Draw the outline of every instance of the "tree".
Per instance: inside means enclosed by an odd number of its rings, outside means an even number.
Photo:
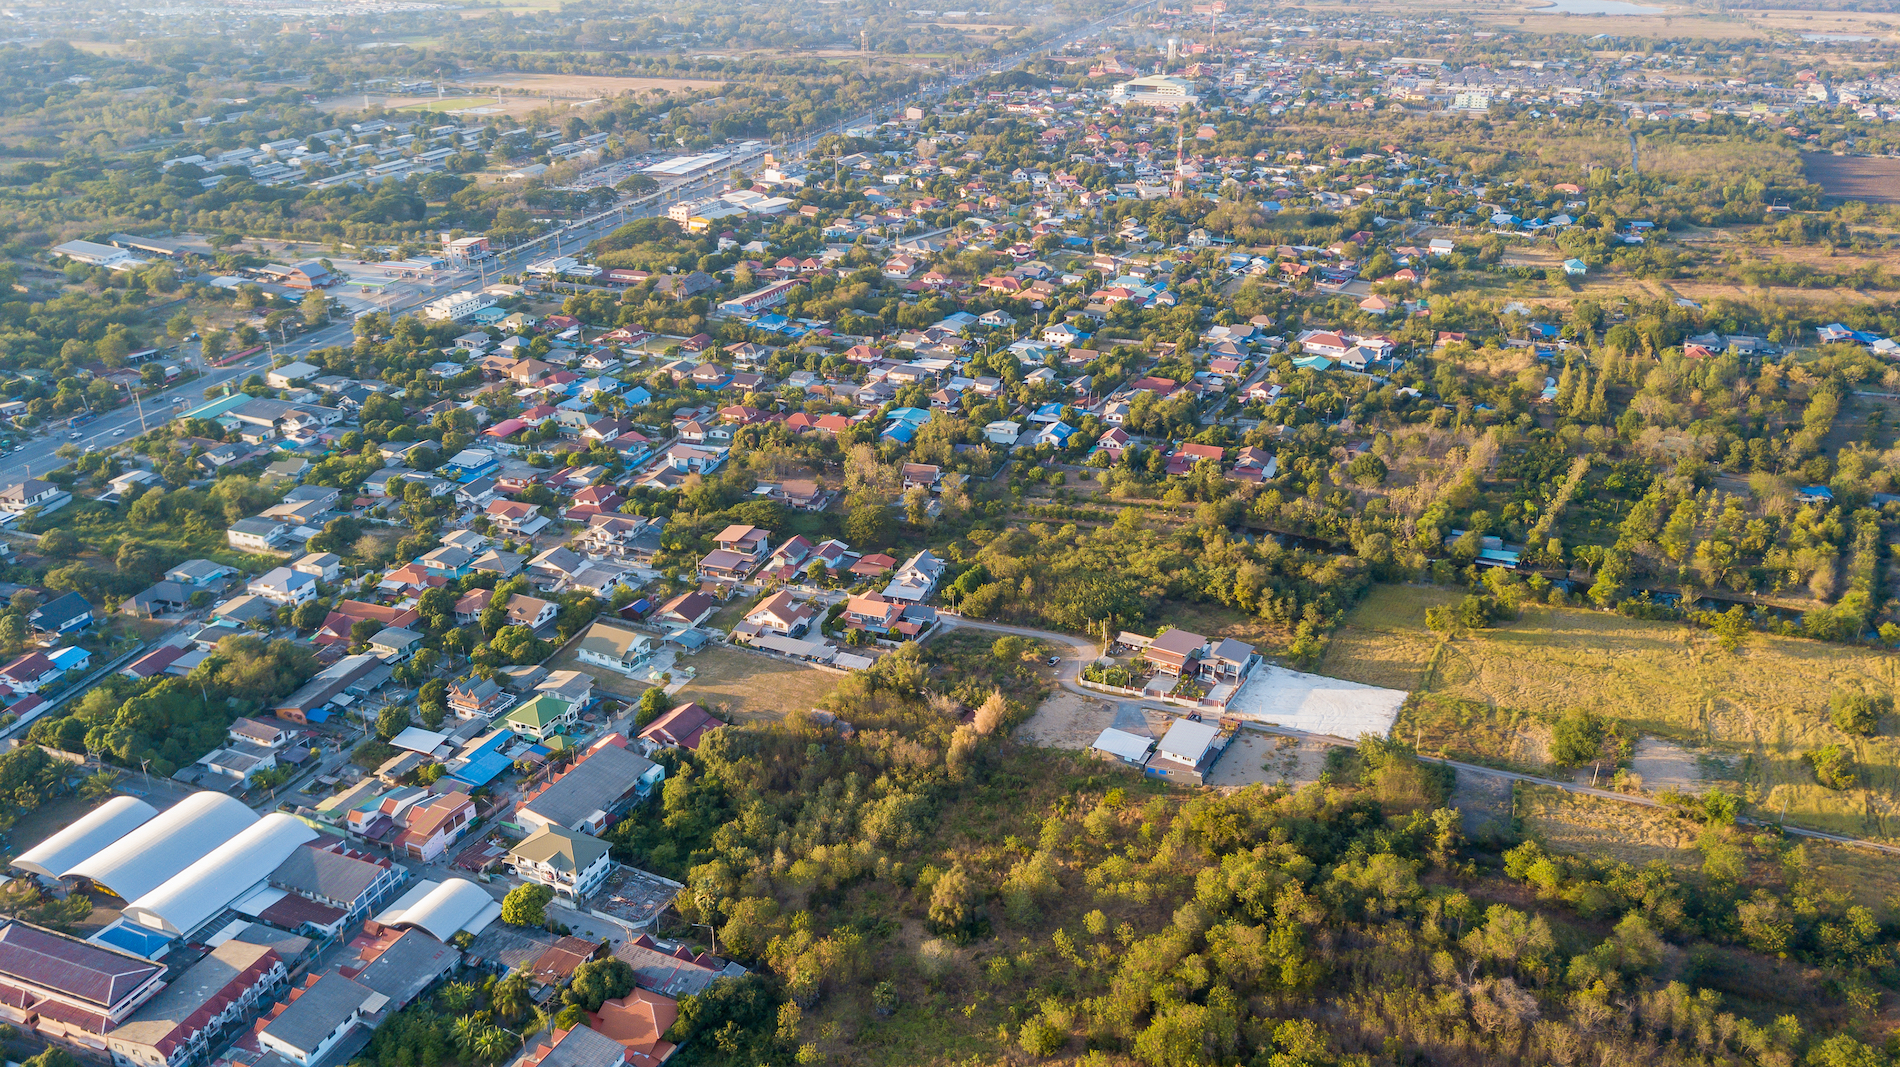
[[[636,727],[643,728],[648,725],[672,708],[672,699],[662,686],[652,686],[642,693],[639,703],[636,718]]]
[[[547,922],[547,906],[553,899],[553,891],[545,886],[530,883],[517,886],[504,897],[501,919],[507,924],[519,926],[545,926]]]
[[[82,547],[81,543],[75,535],[63,528],[56,527],[42,534],[38,546],[41,554],[54,558],[63,559],[70,558],[78,554]]]
[[[1347,474],[1357,485],[1368,488],[1382,483],[1388,472],[1387,465],[1380,457],[1368,452],[1355,457],[1348,465]]]
[[[307,324],[314,327],[327,321],[329,309],[329,298],[321,292],[313,290],[305,295],[300,304],[300,313]]]
[[[382,709],[377,718],[376,731],[379,738],[385,741],[392,740],[411,724],[409,708],[401,705],[392,705]]]
[[[9,655],[16,653],[24,644],[28,636],[28,627],[22,615],[10,613],[0,617],[0,650]]]
[[[312,599],[298,605],[292,615],[293,625],[301,631],[312,631],[321,625],[327,616],[328,610],[321,600]]]
[[[1830,698],[1830,717],[1834,725],[1843,732],[1855,736],[1869,736],[1877,730],[1881,717],[1892,709],[1891,697],[1874,697],[1861,692],[1837,691]]]
[[[1007,666],[1020,662],[1027,648],[1027,640],[1021,636],[1007,635],[994,640],[991,652],[998,662]]]
[[[80,791],[81,799],[94,800],[103,799],[111,796],[116,786],[118,778],[116,773],[110,770],[101,770],[87,777]]]
[[[1842,745],[1830,744],[1805,754],[1802,759],[1809,763],[1813,770],[1817,781],[1826,788],[1837,790],[1852,788],[1858,780],[1851,754]]]
[[[563,996],[566,1002],[591,1012],[598,1011],[603,1003],[626,996],[635,987],[635,974],[627,962],[609,957],[580,964],[575,970],[572,981]]]
[[[976,926],[976,907],[979,899],[977,889],[964,867],[959,862],[939,876],[932,890],[928,912],[928,920],[933,932],[954,937],[967,937]]]
[[[847,517],[845,528],[847,537],[857,548],[867,552],[880,551],[890,543],[894,526],[889,508],[881,504],[869,504],[853,508]]]
[[[1599,754],[1605,734],[1605,724],[1599,715],[1583,710],[1572,710],[1553,726],[1549,752],[1551,762],[1559,766],[1578,766],[1596,759]]]

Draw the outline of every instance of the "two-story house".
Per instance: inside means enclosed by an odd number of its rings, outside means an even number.
[[[531,835],[509,851],[506,862],[508,869],[524,881],[549,887],[560,897],[571,902],[584,899],[597,890],[613,866],[608,843],[591,835],[556,826],[548,826]]]

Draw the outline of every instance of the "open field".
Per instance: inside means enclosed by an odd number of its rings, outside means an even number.
[[[699,672],[679,693],[678,702],[696,701],[731,722],[776,720],[791,711],[812,709],[837,686],[840,675],[750,652],[724,648],[711,648],[680,660]]]
[[[1802,154],[1803,166],[1809,180],[1822,186],[1829,196],[1875,203],[1900,203],[1900,160],[1876,157],[1854,156],[1837,156],[1829,153],[1810,152]]]
[[[575,102],[606,98],[628,93],[673,94],[720,87],[724,82],[702,79],[679,79],[601,75],[581,75],[503,73],[477,76],[449,89],[455,94],[438,99],[434,94],[370,94],[370,102],[390,111],[464,112],[521,116],[549,105],[551,101]],[[318,103],[319,109],[353,114],[364,110],[363,94],[343,94]],[[498,93],[479,92],[491,89]]]
[[[1701,782],[1720,770],[1728,788],[1754,790],[1758,810],[1822,829],[1865,836],[1900,837],[1900,739],[1889,721],[1875,737],[1855,738],[1840,733],[1827,718],[1827,696],[1838,689],[1888,696],[1900,685],[1900,658],[1870,650],[1799,639],[1750,635],[1736,652],[1725,651],[1710,634],[1678,623],[1636,621],[1597,611],[1527,605],[1518,620],[1445,643],[1423,625],[1425,608],[1460,595],[1450,590],[1398,585],[1374,590],[1336,635],[1320,668],[1324,674],[1414,692],[1392,732],[1428,752],[1501,765],[1536,768],[1550,724],[1575,708],[1621,723],[1625,737],[1651,736],[1672,742],[1698,761]],[[1838,792],[1820,787],[1802,756],[1827,744],[1843,744],[1854,754],[1858,786]],[[1672,783],[1688,776],[1680,754],[1645,745],[1641,767]]]
[[[505,73],[477,76],[468,80],[480,87],[497,87],[508,93],[519,93],[560,98],[592,98],[644,92],[666,94],[703,89],[717,89],[726,83],[718,80],[681,78],[682,79],[625,76],[534,73]]]
[[[1015,731],[1014,739],[1038,746],[1087,750],[1106,728],[1113,727],[1126,732],[1158,738],[1164,735],[1174,718],[1165,711],[1119,700],[1116,696],[1086,697],[1058,688],[1039,704],[1034,714]]]

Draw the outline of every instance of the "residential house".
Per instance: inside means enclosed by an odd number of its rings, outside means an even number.
[[[317,598],[317,579],[310,574],[294,570],[289,567],[279,566],[253,579],[248,583],[246,591],[281,605],[295,606]]]
[[[879,635],[887,634],[895,629],[903,613],[903,604],[874,597],[852,597],[847,602],[846,609],[840,619],[850,628],[860,628]]]
[[[28,478],[0,489],[0,514],[17,516],[34,509],[43,514],[56,510],[71,500],[70,493],[53,483],[33,478]]]
[[[235,568],[204,559],[192,559],[179,564],[166,572],[164,579],[193,589],[221,590],[230,580],[240,574]]]
[[[612,733],[591,746],[586,754],[544,787],[522,800],[516,808],[516,823],[531,832],[550,827],[562,827],[596,835],[635,798],[647,796],[665,777],[665,769],[628,748],[625,737]]]
[[[663,713],[638,734],[638,738],[651,748],[668,747],[695,748],[706,733],[726,724],[696,702],[690,702]]]
[[[79,592],[68,592],[40,606],[29,613],[26,620],[34,633],[53,636],[62,636],[85,629],[94,622],[93,608]]]
[[[573,726],[578,720],[578,706],[549,694],[538,694],[510,710],[503,718],[502,724],[517,734],[540,741],[545,741]]]
[[[635,631],[601,622],[594,622],[577,642],[577,657],[580,662],[608,668],[629,676],[635,675],[654,651],[652,638]]]
[[[239,519],[227,529],[227,543],[232,547],[246,552],[267,553],[274,552],[287,539],[290,527],[286,523],[260,517]]]
[[[486,516],[500,529],[513,536],[530,537],[539,532],[549,524],[550,520],[541,514],[538,506],[521,501],[509,500],[495,500],[486,509]]]
[[[411,808],[406,826],[394,842],[396,848],[412,859],[432,863],[472,825],[475,817],[475,807],[466,793],[450,792],[432,798]]]
[[[310,575],[322,582],[335,582],[341,574],[341,557],[333,553],[323,552],[307,554],[291,564],[291,570]]]
[[[677,1001],[671,997],[637,987],[625,997],[604,1002],[599,1010],[589,1014],[589,1027],[625,1048],[628,1067],[658,1067],[673,1056],[676,1047],[662,1039],[678,1018]]]
[[[764,632],[796,637],[807,630],[816,614],[810,602],[795,602],[789,592],[780,590],[759,603],[745,616],[744,621],[758,627]]]
[[[718,601],[706,593],[695,591],[690,591],[678,595],[660,607],[654,616],[657,621],[672,623],[690,627],[700,625],[718,609]]]
[[[524,881],[545,886],[567,901],[574,902],[587,898],[595,892],[613,866],[608,843],[594,836],[556,826],[542,828],[519,843],[509,852],[506,861],[509,870]]]
[[[35,650],[17,658],[0,669],[0,684],[13,694],[22,695],[36,694],[45,686],[57,681],[64,672],[43,652]]]
[[[492,679],[484,679],[471,676],[459,679],[450,684],[447,700],[449,708],[458,718],[466,720],[478,719],[488,721],[512,705],[516,696]]]
[[[1246,678],[1259,659],[1252,645],[1229,638],[1224,638],[1217,642],[1211,643],[1199,661],[1199,675],[1203,680],[1216,684],[1238,684]]]
[[[1144,653],[1147,659],[1154,663],[1162,673],[1176,676],[1191,674],[1207,642],[1205,637],[1185,630],[1171,629],[1155,637]]]
[[[905,604],[920,603],[929,597],[934,590],[944,571],[944,562],[928,550],[922,550],[906,561],[883,591],[883,598]]]

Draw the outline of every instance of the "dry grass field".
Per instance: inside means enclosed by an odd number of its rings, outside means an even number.
[[[1565,792],[1554,787],[1519,783],[1514,802],[1518,824],[1524,835],[1559,851],[1610,858],[1639,866],[1657,860],[1679,870],[1700,868],[1705,858],[1696,845],[1700,826],[1671,812]],[[1855,902],[1881,911],[1900,890],[1900,857],[1819,840],[1801,841],[1809,865],[1823,884],[1852,896]]]
[[[1586,710],[1623,724],[1625,735],[1662,738],[1730,766],[1764,813],[1786,812],[1791,821],[1837,832],[1884,837],[1900,837],[1900,739],[1891,720],[1873,737],[1852,739],[1828,722],[1827,699],[1837,688],[1890,696],[1900,687],[1900,658],[1862,649],[1798,639],[1751,635],[1736,652],[1728,652],[1710,634],[1680,624],[1643,622],[1585,609],[1527,606],[1516,621],[1446,643],[1424,626],[1424,610],[1458,595],[1448,589],[1403,586],[1376,588],[1335,636],[1319,672],[1337,677],[1414,692],[1393,733],[1430,751],[1507,766],[1536,766],[1547,726],[1572,709]],[[1830,743],[1846,745],[1855,754],[1860,782],[1853,788],[1834,792],[1817,784],[1802,755]]]
[[[713,648],[681,659],[699,673],[680,691],[679,701],[695,700],[730,722],[776,720],[791,711],[813,708],[839,684],[840,675],[751,652],[724,648]]]
[[[568,103],[608,98],[628,93],[666,95],[720,87],[725,83],[716,80],[525,73],[507,73],[475,76],[454,87],[441,99],[432,94],[409,95],[371,94],[370,102],[390,111],[415,110],[522,116],[557,101]],[[365,98],[360,94],[343,94],[317,104],[320,109],[342,113],[362,112]]]
[[[1555,787],[1518,783],[1514,808],[1523,834],[1557,850],[1574,854],[1601,856],[1641,866],[1656,860],[1684,870],[1701,866],[1702,858],[1695,845],[1700,827],[1668,811],[1589,796],[1569,793]]]

